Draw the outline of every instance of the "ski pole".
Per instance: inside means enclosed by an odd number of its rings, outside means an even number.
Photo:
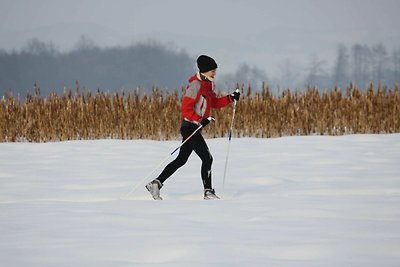
[[[223,180],[222,191],[222,195],[224,195],[224,191],[226,175],[228,163],[228,159],[230,151],[230,146],[232,135],[233,128],[235,115],[237,101],[235,99],[234,102],[232,118],[229,133],[228,146],[227,151],[225,164],[224,171]],[[239,92],[239,91],[238,87],[235,91],[235,92]]]
[[[179,149],[192,137],[201,129],[202,129],[203,125],[199,125],[193,133],[189,136],[163,160],[145,177],[138,183],[134,186],[132,190],[127,193],[124,198],[128,197],[131,194],[136,191],[141,184],[146,180],[162,165]],[[214,118],[210,117],[208,117],[208,120],[215,120]]]

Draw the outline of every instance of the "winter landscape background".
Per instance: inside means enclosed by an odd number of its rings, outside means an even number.
[[[150,92],[155,87],[165,90],[180,90],[187,85],[187,78],[197,70],[193,66],[197,59],[183,50],[172,49],[161,43],[149,42],[122,47],[101,48],[87,37],[82,36],[73,50],[66,52],[61,52],[52,43],[45,43],[37,39],[30,40],[24,48],[10,52],[0,51],[0,89],[0,96],[11,91],[15,97],[19,94],[23,97],[29,92],[34,92],[34,88],[40,88],[43,95],[47,95],[51,92],[63,93],[64,88],[70,89],[83,88],[94,90],[107,91],[121,90],[132,91],[139,87],[144,92]],[[392,88],[400,82],[400,48],[390,51],[381,43],[370,46],[356,43],[348,47],[342,44],[336,48],[336,58],[331,62],[324,61],[315,54],[305,66],[294,68],[289,60],[283,61],[280,76],[271,76],[267,74],[267,70],[241,62],[234,72],[219,75],[216,81],[216,88],[225,91],[232,91],[238,83],[246,86],[251,85],[255,91],[260,91],[263,85],[267,85],[273,93],[277,94],[288,88],[294,91],[302,91],[309,86],[317,86],[322,92],[338,86],[344,93],[351,82],[364,90],[371,83],[375,85],[386,85]],[[217,59],[223,69],[223,59]]]
[[[300,0],[245,0],[198,1],[84,0],[0,0],[0,136],[6,141],[0,143],[0,265],[9,267],[84,266],[90,267],[157,266],[333,266],[400,266],[400,166],[400,135],[398,131],[400,60],[399,1],[395,0]],[[165,201],[154,201],[144,187],[143,178],[181,142],[176,138],[169,141],[143,140],[145,136],[169,139],[154,126],[168,126],[173,138],[178,132],[179,115],[147,123],[149,131],[130,141],[121,125],[135,129],[149,119],[149,113],[135,111],[141,107],[136,102],[128,112],[124,101],[146,99],[143,103],[165,116],[162,107],[153,104],[162,99],[157,90],[152,99],[134,92],[151,92],[154,85],[165,94],[181,89],[196,70],[195,60],[201,54],[211,55],[218,63],[217,87],[224,93],[233,90],[235,83],[252,84],[253,93],[239,102],[234,133],[255,130],[250,136],[234,134],[231,144],[226,184],[221,184],[228,144],[227,134],[232,108],[213,113],[219,118],[213,128],[221,138],[206,138],[214,158],[213,185],[222,200],[204,202],[200,171],[200,160],[195,156],[166,183],[161,193]],[[263,106],[257,94],[263,84],[268,87],[272,104]],[[265,125],[275,125],[284,130],[267,136],[283,136],[279,138],[254,138],[259,132],[272,130]],[[346,118],[368,134],[349,135],[354,130],[337,118]],[[80,140],[97,127],[104,131],[97,140]],[[321,114],[328,115],[329,127],[313,130],[321,121]],[[293,135],[311,135],[287,137],[288,121],[304,125],[294,127]],[[253,108],[245,101],[259,103],[255,116],[245,111]],[[301,98],[302,94],[321,97],[325,102],[314,101],[317,97]],[[346,103],[356,104],[349,112],[341,112],[350,106]],[[343,134],[343,136],[321,136],[317,134]],[[306,114],[302,120],[296,119],[298,114]],[[63,117],[69,123],[57,124]],[[168,103],[177,108],[177,100]],[[68,134],[60,133],[60,124]],[[137,187],[133,193],[126,197],[127,192]],[[95,112],[85,112],[91,106]],[[118,134],[110,131],[113,126]]]
[[[223,198],[218,201],[202,201],[202,185],[200,177],[200,160],[194,155],[162,188],[163,201],[154,201],[142,184],[128,198],[122,198],[178,145],[179,141],[113,140],[79,141],[40,144],[28,143],[0,143],[0,262],[6,266],[165,266],[398,266],[400,262],[400,182],[399,178],[400,134],[387,135],[372,135],[289,137],[272,139],[232,138],[225,193],[222,192],[222,179],[228,140],[224,138],[206,140],[214,157],[213,183],[216,190]]]
[[[204,0],[200,8],[197,1],[172,0],[167,3],[161,0],[141,1],[118,0],[114,2],[89,0],[51,1],[1,0],[0,5],[0,97],[8,90],[25,97],[27,91],[34,91],[35,82],[41,89],[44,96],[53,90],[60,94],[64,88],[75,89],[77,80],[81,88],[106,91],[124,90],[135,90],[138,86],[144,91],[150,91],[154,85],[162,89],[181,89],[196,69],[195,60],[201,53],[214,57],[218,64],[217,86],[223,90],[231,90],[236,82],[253,85],[254,89],[260,89],[262,81],[267,83],[273,92],[280,92],[287,88],[300,91],[313,84],[323,91],[338,86],[343,90],[352,83],[363,89],[371,82],[392,87],[400,81],[400,33],[397,20],[400,7],[398,0],[333,1],[303,0],[299,1],[283,0],[278,2],[270,0],[231,1],[227,0],[218,1]]]

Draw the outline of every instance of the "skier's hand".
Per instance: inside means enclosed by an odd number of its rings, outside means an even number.
[[[200,123],[202,123],[200,124],[204,127],[209,124],[212,120],[216,120],[214,118],[210,117],[206,118],[203,118]]]
[[[240,95],[240,94],[239,90],[236,90],[236,91],[229,95],[230,100],[231,102],[235,101],[239,101]]]

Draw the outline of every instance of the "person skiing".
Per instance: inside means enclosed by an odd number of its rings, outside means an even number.
[[[184,142],[200,125],[204,128],[213,119],[209,117],[211,108],[223,108],[234,101],[238,101],[241,94],[237,91],[231,94],[221,97],[217,97],[214,91],[214,79],[216,75],[217,64],[214,59],[206,55],[202,55],[197,58],[198,73],[189,78],[189,84],[185,90],[181,105],[181,115],[182,121],[180,131]],[[200,128],[187,142],[181,146],[177,158],[168,164],[157,178],[150,182],[145,186],[155,200],[161,200],[160,191],[165,181],[178,169],[184,165],[193,151],[199,156],[202,162],[201,171],[201,176],[204,188],[204,199],[219,199],[212,187],[211,169],[213,158],[203,137]]]

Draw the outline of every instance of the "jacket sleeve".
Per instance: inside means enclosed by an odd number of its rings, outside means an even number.
[[[185,92],[185,94],[183,97],[181,107],[181,111],[182,119],[187,119],[190,121],[199,121],[202,117],[195,113],[194,108],[194,107],[200,96],[200,84],[198,81],[194,81],[189,84],[189,85]]]
[[[231,101],[228,95],[218,98],[215,93],[216,92],[212,92],[212,103],[211,107],[214,108],[222,108],[228,105]]]

